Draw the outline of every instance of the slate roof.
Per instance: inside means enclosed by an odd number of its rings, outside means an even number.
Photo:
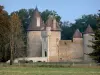
[[[46,22],[46,27],[51,27],[51,31],[61,31],[61,29],[58,23],[55,18],[56,17],[54,17],[50,15],[48,18],[48,20]],[[56,26],[54,28],[53,24],[53,20],[54,21],[56,22]]]
[[[33,13],[33,15],[29,26],[27,30],[28,31],[40,31],[41,29],[44,25],[41,17],[37,7],[36,7]],[[37,26],[37,17],[40,17],[40,26]]]
[[[85,34],[89,34],[94,33],[93,30],[89,24],[84,33]]]
[[[77,29],[74,34],[73,37],[74,38],[82,38],[82,33],[78,30],[80,29]]]
[[[31,22],[27,30],[28,31],[38,31],[45,30],[47,26],[48,27],[51,27],[51,31],[60,31],[61,29],[58,23],[54,17],[50,15],[48,18],[47,22],[46,23],[45,25],[44,22],[43,22],[40,14],[37,7],[36,7],[34,11],[33,16],[31,20]],[[40,27],[38,26],[37,25],[37,17],[40,17]],[[56,24],[55,29],[53,23],[54,19],[56,22],[55,21]]]

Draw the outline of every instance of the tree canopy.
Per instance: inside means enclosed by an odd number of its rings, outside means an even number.
[[[3,6],[0,6],[0,61],[4,62],[8,60],[9,58],[9,34],[8,36],[10,29],[9,25],[10,25],[8,13],[5,11]]]
[[[75,20],[75,23],[68,23],[70,24],[66,23],[66,26],[64,23],[63,25],[64,21],[61,26],[62,30],[62,34],[61,32],[62,37],[60,37],[64,40],[68,40],[73,38],[73,34],[77,28],[78,29],[79,29],[81,33],[84,33],[85,30],[88,24],[89,25],[93,28],[94,31],[96,29],[96,25],[97,23],[96,19],[97,15],[95,14],[92,14],[88,15],[83,15],[82,17]]]
[[[93,59],[94,60],[99,63],[100,63],[100,13],[98,13],[97,20],[97,26],[96,24],[97,28],[94,33],[96,35],[91,35],[96,39],[92,41],[93,45],[91,47],[93,48],[93,52],[89,54]]]

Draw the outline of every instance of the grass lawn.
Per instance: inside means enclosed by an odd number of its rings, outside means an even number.
[[[21,66],[23,67],[12,66],[6,67],[0,66],[0,75],[100,75],[100,68],[92,67],[86,67],[82,68],[78,67],[76,69],[76,67],[62,68],[58,67],[60,68],[56,68],[42,67],[30,67],[26,66],[28,67],[25,67]]]

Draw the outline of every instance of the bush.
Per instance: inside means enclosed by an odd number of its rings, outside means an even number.
[[[18,60],[18,63],[26,63],[28,61],[24,60]]]

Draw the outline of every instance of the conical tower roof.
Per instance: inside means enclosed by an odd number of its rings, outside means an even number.
[[[29,26],[27,30],[28,31],[40,31],[41,29],[44,25],[42,21],[42,19],[39,12],[37,7],[36,7],[33,13],[33,15]],[[40,26],[37,26],[37,21],[38,23],[37,18],[39,18],[39,20]]]
[[[80,29],[77,29],[74,34],[73,37],[74,38],[82,38],[82,33],[78,30]]]
[[[93,30],[89,24],[84,33],[85,34],[89,34],[93,33]]]
[[[46,27],[51,27],[53,23],[53,16],[51,15],[49,15],[47,20],[46,23]]]
[[[51,29],[52,31],[60,31],[61,29],[58,23],[56,20],[54,16],[50,15],[48,16],[48,20],[46,21],[46,27],[51,27]],[[54,25],[56,25],[54,26]],[[55,24],[54,24],[55,23]]]

